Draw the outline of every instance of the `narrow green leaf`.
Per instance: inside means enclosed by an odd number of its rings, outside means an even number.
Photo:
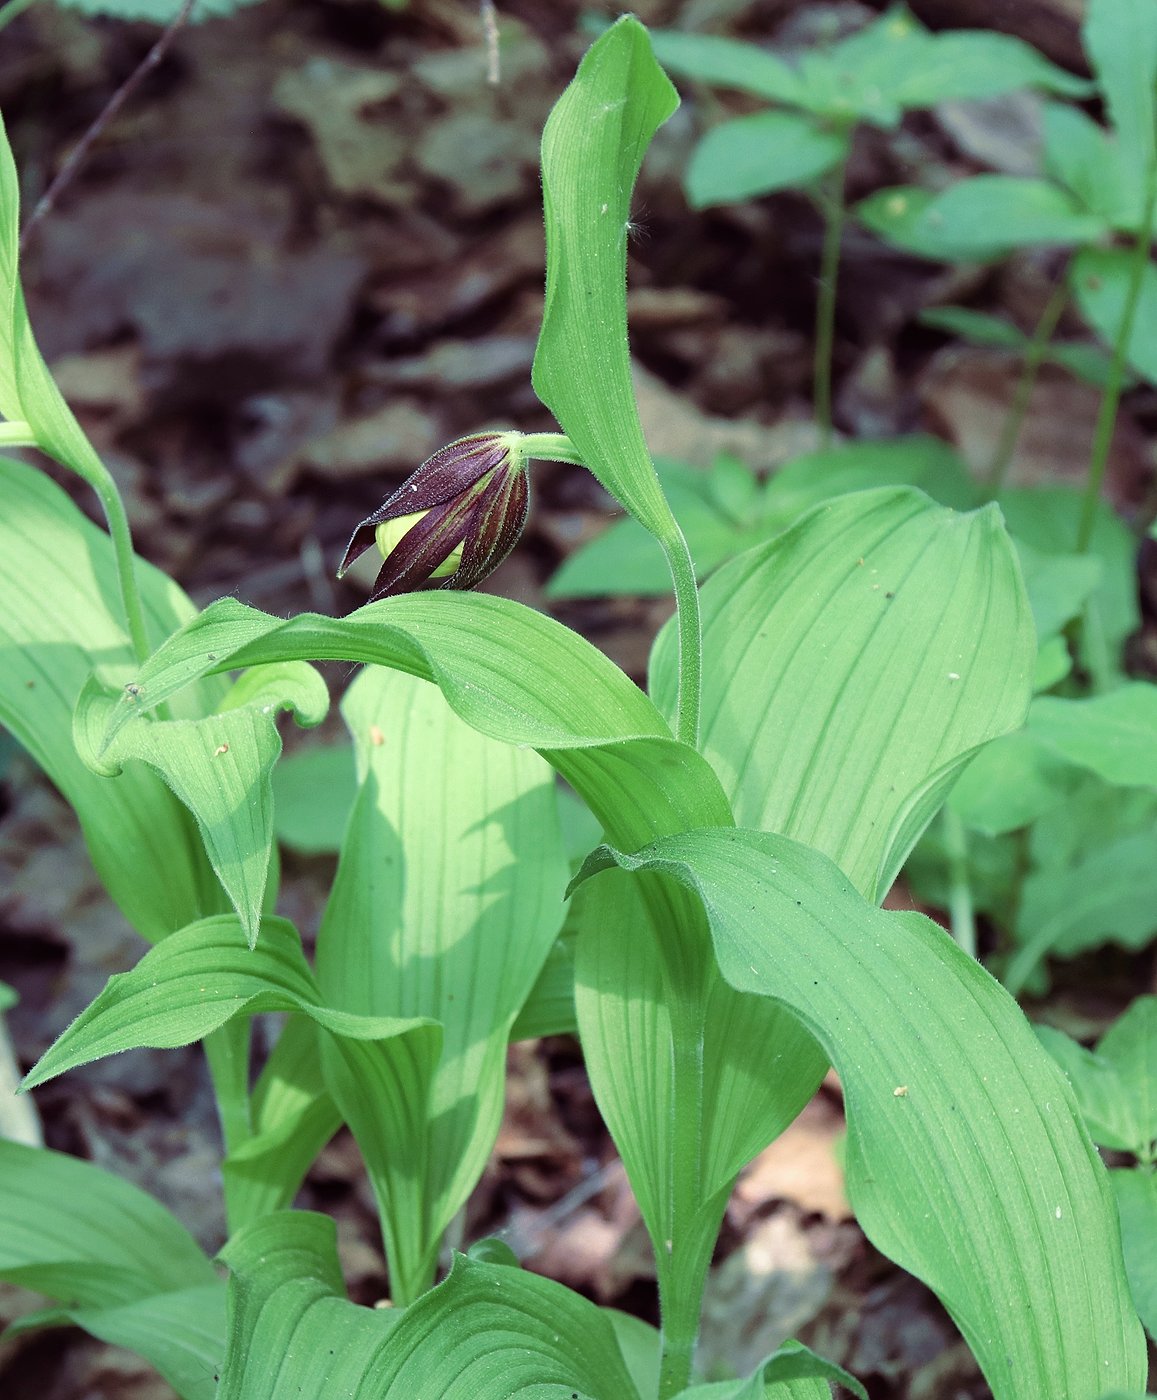
[[[697,145],[686,174],[689,201],[695,209],[739,201],[792,187],[807,187],[848,155],[848,136],[825,129],[808,115],[778,111],[768,111],[735,118],[712,128]]]
[[[1078,253],[1071,266],[1070,278],[1078,306],[1083,316],[1108,346],[1114,346],[1124,317],[1131,274],[1131,251],[1118,248],[1085,248]],[[1157,327],[1153,318],[1157,315],[1157,267],[1148,262],[1144,270],[1136,312],[1126,353],[1127,362],[1137,373],[1152,383],[1157,382]]]
[[[107,16],[125,22],[139,21],[159,25],[168,25],[180,11],[180,0],[58,0],[65,7],[85,14]],[[214,17],[230,15],[239,9],[256,2],[256,0],[197,0],[191,14],[191,22],[196,22]]]
[[[1107,782],[1122,787],[1144,786],[1157,788],[1157,686],[1135,681],[1109,693],[1079,700],[1043,695],[1034,700],[1028,718],[1028,728],[1036,739],[1069,762],[1091,770]]]
[[[794,106],[800,98],[802,87],[798,75],[781,59],[763,47],[717,35],[650,29],[649,36],[655,56],[663,67],[678,75],[710,84],[752,93],[772,101]]]
[[[1028,345],[1028,338],[1018,328],[1002,317],[979,312],[969,308],[957,306],[935,306],[920,312],[918,319],[921,324],[959,337],[973,344],[1019,350],[1023,350]]]
[[[456,716],[436,689],[417,679],[375,667],[362,674],[348,692],[342,710],[355,741],[361,785],[318,940],[318,974],[329,1004],[363,1015],[425,1017],[443,1024],[442,1055],[431,1087],[430,1118],[415,1125],[426,1170],[418,1183],[398,1179],[401,1143],[390,1141],[382,1158],[372,1158],[362,1145],[382,1209],[420,1218],[416,1258],[389,1258],[396,1294],[405,1278],[420,1283],[432,1266],[442,1233],[478,1181],[498,1130],[502,1110],[506,1048],[511,1027],[536,981],[561,925],[568,868],[561,849],[553,773],[537,753],[483,737]],[[400,1241],[398,1220],[387,1233]]]
[[[1089,0],[1083,32],[1083,42],[1106,101],[1109,116],[1132,163],[1142,175],[1150,169],[1155,159],[1155,138],[1157,67],[1157,4],[1152,0]]]
[[[943,799],[949,782],[977,745],[1020,724],[1030,696],[1034,634],[1014,554],[995,507],[961,516],[908,489],[882,489],[841,497],[811,512],[782,537],[748,552],[716,573],[702,589],[705,671],[702,747],[732,798],[737,822],[801,839],[836,860],[868,898],[881,899],[915,840]],[[652,660],[652,689],[663,706],[671,704],[674,666],[672,636],[662,632]]]
[[[560,423],[584,462],[613,496],[658,538],[670,539],[673,523],[645,445],[631,381],[626,312],[626,257],[631,195],[643,155],[655,131],[678,106],[678,95],[653,58],[646,30],[632,17],[621,18],[587,52],[575,77],[554,108],[543,132],[542,163],[547,249],[546,301],[532,375],[535,392]]]
[[[356,1307],[345,1299],[337,1263],[332,1222],[322,1217],[296,1213],[270,1217],[236,1236],[222,1254],[233,1275],[230,1285],[230,1345],[219,1400],[279,1400],[290,1393],[299,1400],[408,1400],[428,1396],[444,1400],[639,1400],[605,1316],[596,1306],[560,1285],[516,1269],[456,1256],[450,1277],[408,1309],[385,1312]]]
[[[1150,1168],[1123,1169],[1110,1172],[1119,1207],[1126,1268],[1133,1299],[1139,1315],[1150,1336],[1157,1341],[1157,1250],[1153,1247],[1157,1237],[1157,1174]]]
[[[589,874],[612,859],[625,870],[661,872],[700,894],[723,974],[737,990],[773,997],[804,1019],[842,1075],[849,1124],[848,1186],[860,1223],[878,1247],[937,1291],[964,1334],[999,1400],[1035,1395],[1097,1395],[1106,1387],[1143,1385],[1146,1363],[1143,1339],[1127,1294],[1113,1200],[1106,1175],[1080,1121],[1071,1092],[1010,997],[935,925],[918,915],[884,913],[863,902],[827,858],[780,836],[734,829],[694,832],[665,838],[637,857],[605,852],[586,866]]]
[[[91,524],[55,483],[25,465],[0,458],[0,596],[0,718],[76,810],[97,873],[133,927],[153,941],[195,919],[227,907],[224,896],[205,857],[192,820],[159,777],[133,762],[117,785],[97,777],[83,764],[73,744],[73,706],[94,669],[111,684],[128,682],[136,665],[121,617],[115,568],[108,536]],[[158,643],[191,617],[195,610],[175,583],[139,559],[136,564],[149,629]],[[227,687],[217,678],[202,681],[176,708],[212,706]]]
[[[1047,61],[1035,48],[1011,35],[979,30],[950,30],[932,36],[932,41],[921,53],[918,63],[895,62],[889,75],[880,74],[880,81],[888,83],[889,96],[905,108],[923,107],[954,100],[982,100],[1027,87],[1074,98],[1089,97],[1093,85]]]
[[[106,744],[101,739],[119,695],[90,680],[77,701],[74,734],[78,751],[94,771],[116,777],[128,760],[137,760],[156,771],[196,819],[209,860],[235,908],[251,943],[257,938],[273,846],[272,769],[282,749],[275,718],[279,710],[290,709],[302,726],[318,725],[325,716],[330,701],[324,681],[313,668],[299,661],[252,669],[235,684],[215,714],[195,720],[154,720],[119,729]]]

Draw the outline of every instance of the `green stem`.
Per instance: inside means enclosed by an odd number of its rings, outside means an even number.
[[[151,650],[144,618],[143,604],[136,580],[134,548],[129,523],[121,496],[110,473],[101,463],[99,476],[94,473],[88,477],[100,500],[113,547],[115,563],[124,611],[132,646],[138,662],[146,660]]]
[[[995,499],[1003,489],[1040,369],[1058,323],[1069,298],[1069,291],[1066,276],[1062,275],[1056,283],[1034,329],[1032,336],[1025,350],[1023,364],[1013,401],[1005,420],[987,475],[989,499]]]
[[[534,434],[510,434],[515,440],[514,447],[523,458],[561,462],[581,466],[586,465],[567,435],[555,433],[538,433]]]
[[[253,1133],[249,1087],[250,1047],[250,1021],[244,1017],[236,1017],[204,1037],[203,1046],[211,1075],[226,1156],[232,1155]],[[239,1222],[227,1218],[227,1224],[231,1233]],[[226,1191],[227,1217],[232,1215],[228,1191]]]
[[[838,275],[843,231],[846,213],[845,194],[845,181],[848,157],[847,152],[826,179],[819,197],[824,219],[824,232],[817,302],[813,374],[815,416],[819,427],[821,448],[830,447],[832,435],[832,368]]]
[[[36,439],[30,424],[19,420],[0,422],[0,446],[11,447],[36,447]]]
[[[1127,356],[1139,304],[1145,271],[1148,264],[1155,206],[1157,202],[1157,159],[1153,159],[1147,174],[1146,194],[1143,216],[1132,251],[1129,281],[1122,319],[1118,330],[1107,380],[1097,416],[1077,541],[1077,553],[1086,553],[1090,549],[1097,510],[1112,441],[1124,379]]]
[[[961,948],[974,960],[977,955],[977,946],[975,916],[968,870],[967,833],[961,818],[947,805],[942,812],[943,830],[949,870],[949,911],[952,936]]]
[[[7,0],[6,4],[0,5],[0,30],[5,27],[31,6],[34,0]]]
[[[702,685],[702,631],[699,598],[693,562],[683,533],[672,516],[673,533],[663,544],[673,579],[677,615],[678,647],[678,703],[676,734],[681,741],[693,747],[698,747]]]

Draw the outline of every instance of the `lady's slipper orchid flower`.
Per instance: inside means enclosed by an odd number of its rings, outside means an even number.
[[[354,561],[376,542],[384,559],[370,599],[428,588],[470,589],[492,572],[509,554],[525,526],[529,504],[527,457],[522,433],[483,433],[459,439],[433,454],[374,512],[356,527],[338,572],[340,578]]]

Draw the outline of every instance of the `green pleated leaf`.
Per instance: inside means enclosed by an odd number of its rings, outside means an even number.
[[[266,917],[262,922],[262,941],[256,948],[249,947],[236,916],[225,915],[201,921],[175,933],[150,950],[130,972],[114,975],[101,993],[43,1055],[22,1083],[25,1090],[92,1060],[130,1048],[175,1048],[199,1040],[237,1015],[273,1011],[301,1011],[338,1036],[371,1041],[433,1028],[412,1018],[357,1017],[325,1006],[303,955],[296,929],[285,919]]]
[[[1146,786],[1157,787],[1157,686],[1135,681],[1109,693],[1079,700],[1050,696],[1039,696],[1033,703],[1027,723],[1034,738],[1071,763],[1089,769],[1108,782],[1121,787]]]
[[[251,669],[237,682],[213,715],[193,720],[148,720],[118,730],[107,743],[102,740],[112,713],[125,691],[110,691],[94,680],[85,685],[77,702],[74,733],[78,752],[95,772],[116,777],[128,760],[136,760],[155,770],[196,819],[208,857],[251,942],[255,941],[263,907],[273,845],[272,770],[282,749],[276,713],[289,709],[303,727],[319,724],[328,710],[329,698],[324,681],[313,668],[299,661]]]
[[[1141,182],[1155,159],[1155,138],[1157,67],[1157,5],[1151,0],[1090,0],[1083,29],[1083,42],[1105,98],[1108,114]]]
[[[730,809],[712,769],[697,753],[675,740],[657,708],[602,653],[562,625],[515,602],[487,595],[434,592],[381,599],[340,620],[307,613],[285,622],[226,598],[214,604],[149,658],[124,694],[110,722],[108,738],[206,673],[293,659],[337,659],[383,665],[435,682],[459,717],[489,737],[538,749],[580,794],[607,831],[625,846],[642,845],[657,832],[730,822]]]
[[[712,128],[697,145],[686,174],[688,198],[695,209],[739,201],[791,187],[807,187],[848,155],[848,136],[824,128],[808,115],[771,110],[732,119]]]
[[[0,459],[0,597],[0,719],[53,781],[77,813],[97,873],[134,928],[151,941],[227,904],[205,856],[192,820],[162,781],[140,764],[131,763],[116,785],[97,777],[84,765],[73,744],[73,706],[94,669],[111,684],[128,682],[136,664],[122,621],[112,549],[107,535],[91,524],[55,483],[25,465]],[[139,559],[137,569],[149,631],[158,643],[193,616],[195,610],[175,583]],[[203,680],[177,707],[178,714],[214,704],[227,687],[221,679]]]
[[[807,515],[792,530],[721,568],[702,589],[705,672],[701,746],[730,794],[738,823],[791,836],[823,851],[839,864],[868,898],[881,899],[907,853],[939,805],[952,778],[975,747],[1022,722],[1030,693],[1034,644],[1032,623],[1013,550],[995,507],[964,516],[936,506],[916,491],[885,489],[841,497]],[[673,636],[664,630],[652,658],[652,688],[661,705],[670,707],[675,675]]]
[[[357,1307],[346,1300],[336,1257],[333,1222],[320,1216],[297,1213],[272,1216],[236,1236],[221,1256],[231,1269],[229,1350],[219,1394],[220,1400],[280,1400],[289,1394],[300,1400],[408,1400],[428,1396],[444,1400],[628,1400],[639,1396],[625,1368],[609,1322],[597,1307],[560,1285],[513,1268],[482,1263],[457,1255],[449,1278],[408,1309],[383,1311]]]
[[[1140,1317],[1150,1336],[1157,1341],[1157,1251],[1152,1247],[1157,1236],[1157,1173],[1151,1167],[1115,1170],[1110,1174],[1116,1194],[1120,1216],[1126,1268],[1134,1302]]]
[[[275,834],[281,844],[306,856],[339,852],[356,793],[353,748],[347,743],[302,748],[285,756],[277,763],[272,776]]]
[[[645,151],[655,131],[678,106],[678,95],[655,61],[645,28],[631,17],[623,17],[588,50],[575,77],[553,109],[541,139],[547,258],[546,303],[532,373],[534,389],[574,444],[585,464],[620,503],[657,537],[670,539],[673,522],[645,445],[631,381],[626,312],[626,256],[631,194]]]
[[[736,989],[775,998],[805,1020],[842,1076],[848,1119],[848,1187],[858,1219],[876,1246],[935,1290],[957,1322],[999,1400],[1035,1395],[1093,1396],[1112,1386],[1143,1385],[1146,1366],[1144,1343],[1125,1284],[1114,1202],[1106,1174],[1081,1124],[1072,1093],[1011,998],[938,927],[919,915],[878,912],[855,895],[846,877],[822,855],[776,835],[731,829],[685,833],[659,841],[648,853],[630,857],[604,851],[588,863],[587,874],[612,860],[626,870],[661,872],[700,894],[723,975]]]
[[[802,84],[797,73],[783,61],[763,47],[720,36],[653,29],[648,31],[655,56],[663,67],[678,75],[718,86],[746,91],[770,100],[795,105],[802,95]]]
[[[503,1103],[506,1048],[511,1027],[542,970],[562,921],[568,869],[561,846],[553,772],[535,752],[484,737],[457,717],[434,686],[376,666],[362,674],[348,692],[342,709],[355,742],[361,784],[318,940],[318,975],[328,1003],[362,1015],[427,1017],[443,1025],[442,1054],[431,1088],[430,1118],[419,1122],[412,1149],[426,1168],[417,1184],[399,1176],[403,1145],[390,1140],[382,1156],[370,1156],[371,1144],[359,1138],[383,1214],[392,1217],[386,1236],[398,1246],[409,1237],[411,1256],[389,1255],[396,1302],[408,1299],[428,1285],[443,1231],[478,1181],[498,1131]],[[332,1093],[343,1104],[351,1086],[332,1083]]]
[[[1079,252],[1071,265],[1070,278],[1078,307],[1086,320],[1109,347],[1115,345],[1124,319],[1131,273],[1132,254],[1129,250],[1112,248],[1086,248]],[[1137,307],[1126,351],[1126,360],[1129,366],[1150,382],[1157,382],[1157,330],[1153,319],[1157,312],[1157,267],[1148,262],[1144,268]]]
[[[908,186],[881,190],[855,206],[857,217],[873,232],[886,241],[924,257],[949,261],[971,259],[986,261],[1001,258],[1017,248],[1032,245],[1078,246],[1094,241],[1108,230],[1104,219],[1081,208],[1066,191],[1046,180],[999,175],[979,175],[955,184],[938,194]]]

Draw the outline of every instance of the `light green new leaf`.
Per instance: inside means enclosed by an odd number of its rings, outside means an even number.
[[[648,31],[655,56],[663,67],[681,76],[714,85],[749,92],[775,102],[798,106],[803,90],[798,74],[784,62],[766,49],[753,44],[715,35],[653,29]]]
[[[702,589],[705,670],[702,747],[729,793],[739,824],[783,833],[822,850],[839,864],[868,899],[880,900],[960,767],[976,746],[1020,724],[1029,700],[1034,646],[1032,623],[1013,550],[994,506],[966,516],[936,506],[912,489],[881,489],[841,497],[811,512],[780,538],[750,551],[716,573]],[[674,674],[672,637],[664,630],[653,655],[651,685],[661,705],[670,706]]]
[[[383,1311],[357,1307],[346,1300],[337,1261],[333,1223],[320,1216],[296,1213],[268,1217],[231,1240],[222,1257],[230,1268],[230,1344],[218,1400],[280,1400],[289,1393],[301,1400],[413,1400],[420,1395],[452,1400],[635,1400],[639,1396],[624,1366],[609,1322],[599,1308],[562,1286],[516,1269],[456,1256],[450,1277],[408,1309]]]
[[[822,128],[810,116],[780,111],[766,111],[732,119],[712,128],[697,145],[686,174],[687,193],[692,207],[699,208],[742,200],[793,187],[807,187],[846,157],[849,146],[848,136]]]
[[[1026,1396],[1097,1396],[1107,1387],[1143,1385],[1146,1366],[1144,1342],[1129,1299],[1109,1181],[1080,1121],[1071,1091],[1009,996],[937,926],[918,915],[877,912],[855,894],[845,876],[822,855],[779,836],[735,829],[694,832],[665,838],[637,857],[604,851],[587,863],[587,875],[613,860],[625,870],[663,873],[698,893],[706,911],[722,973],[737,990],[775,998],[806,1022],[842,1076],[848,1119],[848,1187],[859,1221],[874,1244],[936,1291],[960,1327],[998,1400],[1022,1400]]]
[[[1157,787],[1157,686],[1142,682],[1131,682],[1109,693],[1078,700],[1042,695],[1033,702],[1027,726],[1036,739],[1071,763],[1089,769],[1109,783],[1124,787],[1142,786]]]
[[[1134,1302],[1140,1317],[1151,1337],[1157,1340],[1157,1175],[1151,1167],[1113,1170],[1110,1174],[1119,1207],[1126,1268]]]
[[[493,738],[538,749],[581,795],[608,833],[625,846],[640,846],[661,831],[731,822],[730,809],[712,769],[695,751],[673,739],[659,711],[604,654],[557,622],[522,605],[495,596],[434,591],[382,599],[340,620],[307,613],[286,622],[225,598],[214,604],[149,658],[118,705],[107,737],[208,672],[293,659],[337,659],[383,665],[436,682],[452,707],[468,724]]]
[[[152,941],[199,917],[225,909],[226,900],[205,857],[193,821],[162,781],[140,764],[130,763],[117,784],[95,776],[81,760],[73,744],[73,709],[79,693],[94,669],[111,685],[129,681],[136,664],[122,618],[111,546],[107,535],[92,525],[54,482],[25,465],[0,458],[0,599],[0,719],[53,781],[77,813],[98,875],[131,924]],[[159,642],[192,617],[196,611],[175,583],[139,559],[136,567],[150,633]],[[224,680],[208,679],[183,700],[210,709],[226,688]]]
[[[1081,314],[1108,346],[1114,346],[1124,318],[1131,277],[1132,251],[1120,248],[1085,248],[1078,253],[1070,267],[1070,279]],[[1151,383],[1157,383],[1157,270],[1152,263],[1145,263],[1137,306],[1125,357],[1129,366]]]
[[[324,681],[313,668],[299,661],[251,669],[237,682],[213,715],[193,720],[145,720],[117,731],[107,743],[103,738],[111,712],[124,692],[111,692],[93,680],[85,686],[77,702],[74,735],[78,752],[95,772],[117,777],[128,760],[137,760],[156,771],[197,820],[208,858],[235,908],[251,943],[255,940],[263,906],[273,844],[272,771],[282,748],[275,718],[279,710],[291,709],[302,726],[318,725],[325,716],[330,701]]]
[[[1155,158],[1155,121],[1157,117],[1157,3],[1153,0],[1090,0],[1083,30],[1083,43],[1104,95],[1111,121],[1118,133],[1121,145],[1143,180]]]
[[[884,240],[923,257],[952,261],[971,259],[986,261],[1002,257],[1019,247],[1037,244],[1068,246],[1089,243],[1107,231],[1105,220],[1080,208],[1072,197],[1049,181],[992,174],[959,181],[938,195],[912,186],[880,190],[856,206],[856,214],[865,225]]]
[[[390,1141],[382,1157],[373,1157],[354,1113],[345,1113],[364,1152],[383,1215],[394,1214],[386,1237],[400,1242],[399,1211],[408,1217],[418,1256],[389,1258],[395,1302],[409,1301],[429,1283],[442,1234],[477,1182],[498,1131],[502,1111],[506,1048],[511,1027],[541,971],[562,922],[568,867],[561,847],[553,773],[536,752],[486,738],[457,717],[434,686],[377,666],[363,673],[348,692],[342,709],[356,745],[360,787],[318,939],[318,977],[329,1004],[362,1015],[426,1017],[443,1024],[442,1056],[433,1080],[428,1120],[417,1122],[418,1142],[412,1145],[427,1165],[418,1184],[398,1180],[399,1142]],[[330,1090],[342,1106],[357,1087],[333,1081]]]
[[[655,131],[678,106],[678,95],[653,58],[646,30],[632,17],[623,17],[593,44],[547,121],[541,144],[547,255],[546,300],[532,374],[534,389],[577,448],[583,462],[617,500],[659,539],[670,540],[673,523],[644,442],[631,380],[626,313],[626,255],[631,195],[644,153]]]

